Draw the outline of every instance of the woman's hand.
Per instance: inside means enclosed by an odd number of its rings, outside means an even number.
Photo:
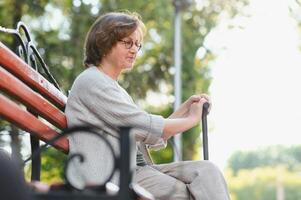
[[[187,110],[188,111],[190,107],[191,104],[197,102],[199,102],[200,98],[201,100],[201,95],[193,95],[191,96],[183,103],[185,106]]]
[[[171,114],[168,118],[172,119],[177,118],[181,118],[186,117],[188,116],[190,107],[193,103],[198,102],[203,98],[205,98],[210,105],[208,112],[210,111],[211,107],[211,102],[210,97],[206,94],[202,93],[204,94],[194,95],[190,96],[175,112]]]
[[[190,106],[188,114],[188,118],[190,118],[192,120],[194,125],[196,125],[200,122],[202,113],[203,111],[203,104],[209,101],[206,98],[202,97],[201,98],[198,102],[193,102]]]
[[[205,98],[209,104],[208,113],[210,112],[212,105],[211,98],[209,97],[210,96],[204,93],[203,93],[199,95],[201,98]]]
[[[210,95],[208,95],[204,93],[197,95],[193,95],[190,97],[182,104],[185,108],[185,112],[184,116],[187,116],[189,112],[190,108],[193,103],[199,102],[202,98],[206,100],[205,102],[208,102],[210,106],[209,106],[208,110],[208,114],[210,112],[212,103],[211,104],[211,100],[209,96]]]
[[[203,104],[208,101],[205,97],[201,97],[199,96],[197,97],[192,97],[185,102],[187,104],[182,104],[182,105],[177,111],[178,113],[173,113],[174,117],[174,118],[168,117],[170,118],[165,119],[165,121],[162,138],[165,140],[167,140],[172,136],[178,133],[180,133],[186,131],[195,126],[200,122],[203,109]],[[178,114],[184,111],[184,107],[187,111],[184,116],[179,117],[175,117],[175,114]],[[183,106],[188,106],[190,107],[186,108]]]

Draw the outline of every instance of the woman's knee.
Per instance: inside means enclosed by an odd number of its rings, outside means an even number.
[[[171,199],[169,200],[177,199],[181,200],[182,199],[189,199],[189,194],[188,189],[186,184],[180,181],[176,181],[172,184],[174,185],[170,185],[170,189],[168,193],[165,194],[164,200]]]
[[[222,174],[220,170],[215,164],[211,162],[206,160],[201,160],[203,161],[195,161],[195,165],[196,165],[194,169],[196,170],[196,173],[207,174],[217,174],[221,175]]]

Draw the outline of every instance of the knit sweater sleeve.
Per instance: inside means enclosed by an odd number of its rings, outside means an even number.
[[[117,127],[122,126],[127,126],[132,127],[134,132],[137,138],[145,143],[150,144],[154,144],[160,140],[163,133],[164,122],[164,118],[162,116],[150,114],[146,112],[141,109],[135,104],[129,101],[127,101],[122,93],[118,88],[111,84],[106,85],[105,87],[101,86],[101,87],[97,85],[91,86],[87,89],[82,91],[81,100],[90,111],[98,118],[108,123],[113,126]]]

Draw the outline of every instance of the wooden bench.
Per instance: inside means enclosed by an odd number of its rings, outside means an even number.
[[[47,67],[32,42],[28,31],[24,23],[20,22],[16,29],[6,29],[0,26],[0,31],[13,34],[19,41],[22,54],[23,60],[0,41],[0,117],[9,122],[16,125],[21,129],[29,133],[31,138],[31,146],[32,152],[36,152],[40,146],[40,140],[47,143],[56,137],[60,136],[61,132],[67,128],[66,119],[64,112],[67,99],[66,95],[62,92],[49,72]],[[133,195],[129,187],[131,181],[130,156],[134,156],[129,144],[134,139],[128,134],[121,134],[120,142],[120,146],[122,154],[117,160],[120,173],[120,189],[117,195],[109,196],[105,194],[94,194],[87,197],[86,193],[66,193],[59,195],[51,193],[44,199],[49,199],[49,195],[54,195],[55,199],[59,199],[70,198],[73,194],[72,198],[94,198],[96,195],[97,199],[131,199]],[[32,170],[31,179],[39,181],[40,177],[41,159],[40,155],[35,155],[32,160]],[[68,138],[62,137],[51,145],[64,153],[68,153],[69,149]],[[37,71],[37,65],[42,65],[52,83]],[[20,34],[21,29],[25,33],[26,41],[24,42]],[[120,130],[129,132],[128,127]],[[38,197],[43,199],[46,195],[41,195]]]

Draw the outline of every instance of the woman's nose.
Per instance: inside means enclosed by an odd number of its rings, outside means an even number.
[[[134,45],[130,48],[130,52],[133,54],[134,54],[138,53],[139,49],[139,48]]]
[[[138,47],[135,45],[134,45],[130,48],[130,52],[135,53],[137,53],[139,51],[139,47]]]

